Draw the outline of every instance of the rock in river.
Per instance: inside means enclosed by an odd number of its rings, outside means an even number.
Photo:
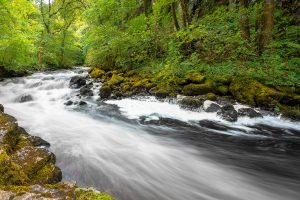
[[[224,106],[223,106],[220,111],[217,112],[218,115],[222,117],[221,118],[227,121],[233,122],[237,121],[238,117],[238,114],[236,110],[235,110],[233,105],[229,104]]]
[[[69,84],[70,88],[72,88],[76,89],[80,88],[85,85],[86,85],[86,79],[84,77],[80,76],[76,76],[72,77]]]

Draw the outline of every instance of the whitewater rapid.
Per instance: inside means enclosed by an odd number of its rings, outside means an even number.
[[[257,148],[251,147],[264,138],[268,138],[271,142],[274,136],[285,142],[292,139],[299,142],[300,124],[272,116],[257,119],[241,118],[235,123],[225,122],[214,113],[196,112],[181,109],[177,104],[159,101],[152,97],[136,99],[111,100],[104,102],[98,102],[97,92],[101,84],[95,84],[93,89],[96,96],[88,98],[78,96],[79,90],[69,88],[69,82],[72,77],[79,74],[86,77],[87,73],[82,67],[77,69],[35,74],[22,78],[7,79],[0,83],[0,103],[4,105],[6,112],[16,117],[20,125],[24,127],[29,133],[39,136],[51,143],[51,150],[56,154],[58,166],[62,169],[64,180],[76,180],[81,186],[92,186],[116,196],[120,200],[236,200],[293,200],[300,199],[299,153],[297,147],[293,153],[282,153],[280,148],[266,146],[270,149],[262,151],[261,146]],[[221,130],[208,126],[204,127],[199,121],[205,122],[209,121],[227,128]],[[67,100],[78,101],[84,101],[88,104],[81,106],[77,105],[68,106],[64,104]],[[20,103],[20,98],[25,95],[31,95],[33,100],[28,102]],[[155,122],[165,118],[167,123],[159,125]],[[277,130],[287,131],[284,135],[277,136]],[[246,143],[247,148],[240,144],[239,140]],[[265,124],[273,128],[268,128],[264,131]],[[146,124],[141,122],[144,116]],[[289,147],[288,151],[294,150]]]

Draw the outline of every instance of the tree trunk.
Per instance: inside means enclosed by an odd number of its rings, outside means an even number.
[[[258,40],[258,52],[260,56],[265,49],[267,45],[269,45],[272,40],[272,31],[274,24],[274,16],[275,4],[275,0],[265,0],[264,4],[263,13],[262,17],[261,28]]]
[[[190,22],[189,15],[189,11],[188,6],[189,0],[181,0],[180,3],[182,10],[182,15],[183,25],[184,27],[188,27]]]
[[[176,4],[174,1],[171,5],[172,16],[173,18],[174,26],[176,31],[178,31],[180,28],[177,17],[176,12]]]
[[[152,0],[143,0],[144,6],[144,12],[146,17],[148,17],[151,11],[152,4]]]
[[[250,29],[248,13],[247,8],[248,10],[248,0],[240,0],[240,18],[241,16],[240,22],[242,37],[247,40],[251,39],[250,38]]]

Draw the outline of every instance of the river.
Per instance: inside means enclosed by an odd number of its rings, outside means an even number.
[[[256,119],[242,118],[233,123],[222,120],[214,113],[197,112],[181,109],[176,103],[159,101],[152,97],[144,97],[120,100],[98,101],[97,92],[102,83],[94,84],[94,97],[78,97],[79,90],[69,88],[69,80],[76,75],[87,75],[86,69],[81,68],[42,73],[36,73],[27,77],[8,79],[0,82],[0,103],[4,105],[6,112],[16,117],[20,126],[24,127],[30,134],[39,136],[51,143],[50,149],[56,154],[58,166],[62,169],[64,180],[76,180],[80,186],[91,186],[114,195],[118,200],[296,200],[300,199],[300,123],[281,119],[275,116],[266,116]],[[68,100],[77,101],[85,101],[87,105],[64,105]],[[20,103],[20,97],[28,94],[34,97],[32,101]]]

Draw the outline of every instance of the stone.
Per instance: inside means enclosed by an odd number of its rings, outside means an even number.
[[[102,99],[106,99],[110,97],[112,92],[110,87],[108,86],[102,86],[100,89],[100,96]]]
[[[217,112],[217,116],[218,115],[223,119],[230,122],[234,122],[237,121],[238,117],[238,112],[234,109],[233,105],[229,104],[224,106]]]
[[[25,95],[27,94],[23,95],[19,98],[19,103],[21,103],[28,102],[33,100],[33,97],[30,95]]]
[[[209,100],[208,100],[204,102],[203,107],[204,111],[207,112],[216,112],[220,110],[221,108],[221,106],[214,102]]]
[[[74,89],[78,89],[85,85],[86,85],[86,78],[81,76],[75,76],[71,78],[69,85],[69,87]]]
[[[238,110],[238,116],[246,116],[252,118],[262,118],[263,116],[259,113],[254,110],[255,109],[249,108],[241,108],[239,109]]]
[[[66,102],[63,104],[67,106],[73,105],[73,101],[70,100]]]

